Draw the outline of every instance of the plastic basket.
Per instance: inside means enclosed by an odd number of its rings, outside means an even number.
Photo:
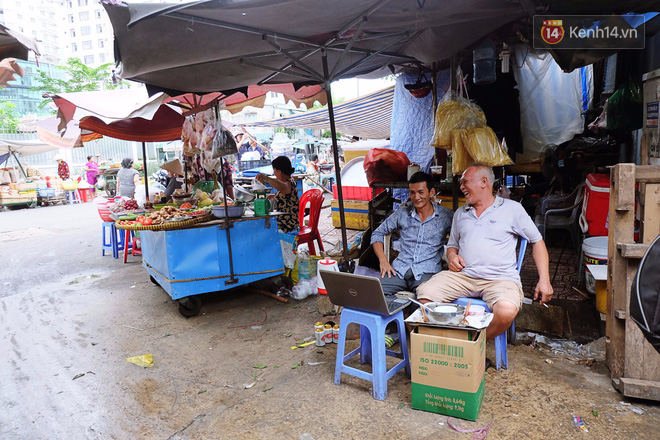
[[[63,181],[62,184],[62,189],[65,190],[76,190],[78,187],[78,182],[76,181]]]
[[[43,198],[50,197],[54,197],[55,195],[55,189],[53,188],[41,188],[37,190],[39,197],[45,197]]]
[[[101,218],[104,222],[114,222],[115,220],[111,217],[111,213],[112,213],[108,207],[104,204],[98,204],[97,206],[98,212]]]

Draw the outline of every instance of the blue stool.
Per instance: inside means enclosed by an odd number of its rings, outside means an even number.
[[[123,231],[117,230],[114,222],[102,222],[102,256],[104,256],[106,251],[111,251],[113,258],[118,259],[119,257],[119,251],[124,250],[125,243]]]
[[[496,369],[498,370],[502,367],[508,369],[507,339],[513,344],[515,341],[515,319],[509,329],[495,338],[496,364]],[[469,299],[471,301],[471,305],[479,305],[484,307],[486,312],[491,313],[492,312],[483,300],[476,298],[460,298],[452,302],[466,306]],[[517,264],[517,271],[520,273],[528,241],[527,239],[521,238],[520,241]]]
[[[410,367],[404,323],[403,311],[387,316],[345,308],[341,312],[339,338],[337,353],[334,384],[339,385],[342,372],[373,382],[373,397],[378,400],[384,400],[387,396],[387,381],[399,371],[405,368],[406,375],[410,377]],[[396,352],[386,349],[385,342],[385,331],[388,324],[393,321],[397,322],[401,352]],[[360,324],[360,346],[344,356],[347,328],[350,323]],[[360,364],[371,363],[373,368],[371,373],[343,364],[357,353],[360,353]],[[386,355],[404,359],[388,371],[386,363]]]
[[[82,203],[78,190],[77,189],[75,190],[65,190],[65,195],[67,202],[71,204]]]

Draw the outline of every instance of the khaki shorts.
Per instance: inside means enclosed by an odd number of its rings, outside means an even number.
[[[464,297],[480,298],[487,303],[488,307],[492,310],[495,303],[500,300],[505,300],[515,305],[519,311],[522,305],[523,294],[521,286],[510,280],[495,280],[491,281],[472,278],[460,272],[443,271],[436,274],[428,281],[420,285],[417,289],[417,298],[440,302],[450,302],[459,298]]]

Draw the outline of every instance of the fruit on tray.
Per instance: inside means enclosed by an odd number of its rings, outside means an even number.
[[[133,199],[128,199],[130,200],[126,200],[124,204],[124,208],[127,210],[137,210],[139,207],[137,201]]]
[[[180,206],[180,209],[192,209],[193,207],[192,203],[186,202]]]

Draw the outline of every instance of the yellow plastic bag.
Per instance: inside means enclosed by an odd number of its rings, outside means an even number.
[[[467,128],[468,142],[464,145],[474,162],[478,162],[491,167],[498,166],[509,165],[513,163],[494,132],[489,126],[482,128]]]
[[[478,106],[463,98],[457,98],[457,100],[450,100],[440,103],[437,108],[435,120],[434,135],[431,145],[436,147],[448,149],[452,147],[452,131],[458,129],[462,129],[470,127],[480,127],[486,125],[486,119],[484,113]]]
[[[136,365],[144,368],[148,368],[153,367],[153,355],[151,354],[147,354],[143,355],[126,358],[126,361],[132,363]]]
[[[467,129],[458,129],[452,131],[452,171],[455,176],[460,176],[474,161],[467,150],[466,145],[469,141],[467,131]]]

